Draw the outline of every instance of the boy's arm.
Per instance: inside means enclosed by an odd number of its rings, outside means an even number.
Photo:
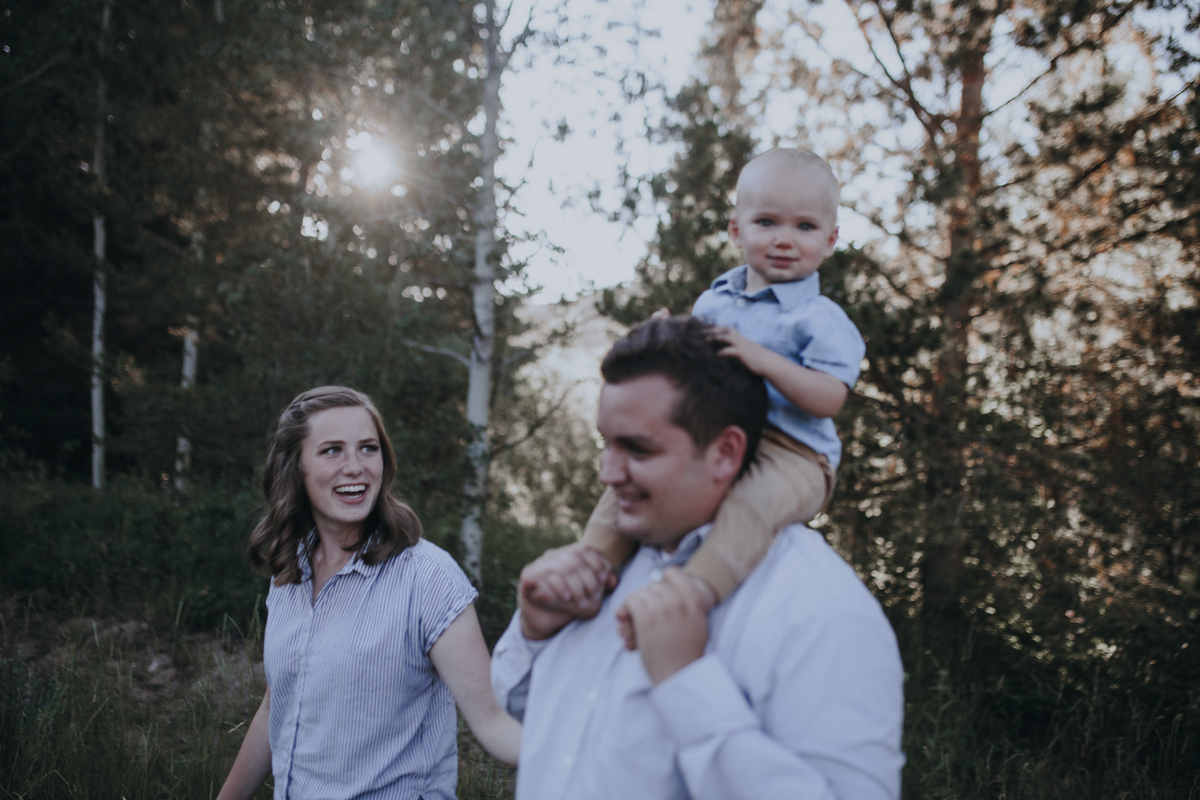
[[[713,338],[726,344],[719,355],[738,358],[748,369],[769,381],[797,408],[815,417],[833,417],[841,410],[848,393],[848,387],[840,380],[828,374],[798,364],[768,348],[749,339],[734,329],[727,327],[718,327],[713,330]]]

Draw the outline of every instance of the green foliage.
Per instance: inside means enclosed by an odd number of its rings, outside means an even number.
[[[5,593],[27,597],[36,607],[86,613],[121,610],[155,622],[201,628],[220,626],[223,619],[250,620],[265,597],[267,582],[253,574],[244,555],[245,540],[256,518],[257,498],[245,493],[231,497],[222,493],[179,500],[169,492],[128,481],[117,482],[102,494],[78,485],[49,481],[42,482],[6,481],[0,497],[3,520],[0,524],[0,585]]]
[[[724,116],[712,99],[712,89],[703,83],[692,83],[668,103],[678,120],[669,116],[654,134],[654,138],[680,143],[680,153],[667,173],[629,182],[624,209],[629,216],[638,214],[644,201],[668,209],[659,216],[655,241],[650,254],[636,268],[637,292],[625,295],[611,288],[603,291],[598,308],[624,324],[634,324],[664,306],[674,313],[688,313],[696,298],[723,272],[740,263],[738,252],[727,239],[726,229],[732,206],[730,192],[741,169],[753,153],[756,142],[732,120]],[[641,197],[645,190],[650,198]]]

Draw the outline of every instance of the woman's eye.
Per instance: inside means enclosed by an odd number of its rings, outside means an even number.
[[[318,452],[323,455],[332,455],[336,454],[340,452],[340,447],[335,446],[331,446],[323,449]]]
[[[379,451],[380,448],[379,445],[371,444],[362,446],[362,451],[367,454],[373,454]]]

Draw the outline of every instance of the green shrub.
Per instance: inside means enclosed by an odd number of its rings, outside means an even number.
[[[251,572],[244,553],[246,538],[256,514],[256,499],[248,493],[233,496],[212,492],[183,497],[126,478],[96,492],[89,487],[52,481],[5,485],[0,491],[0,591],[29,598],[40,608],[86,612],[90,610],[131,613],[156,623],[167,622],[208,629],[219,626],[226,615],[240,622],[254,614],[257,598],[265,597],[266,581]]]

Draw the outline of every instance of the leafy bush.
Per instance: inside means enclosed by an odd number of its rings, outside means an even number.
[[[99,492],[83,486],[50,481],[38,483],[9,483],[0,488],[0,589],[30,598],[37,607],[81,612],[98,609],[135,613],[153,622],[174,621],[197,629],[218,627],[226,614],[239,622],[248,618],[266,593],[266,581],[253,574],[244,555],[246,537],[256,514],[255,499],[247,493],[236,495],[198,492],[188,499],[129,480],[121,480]]]

